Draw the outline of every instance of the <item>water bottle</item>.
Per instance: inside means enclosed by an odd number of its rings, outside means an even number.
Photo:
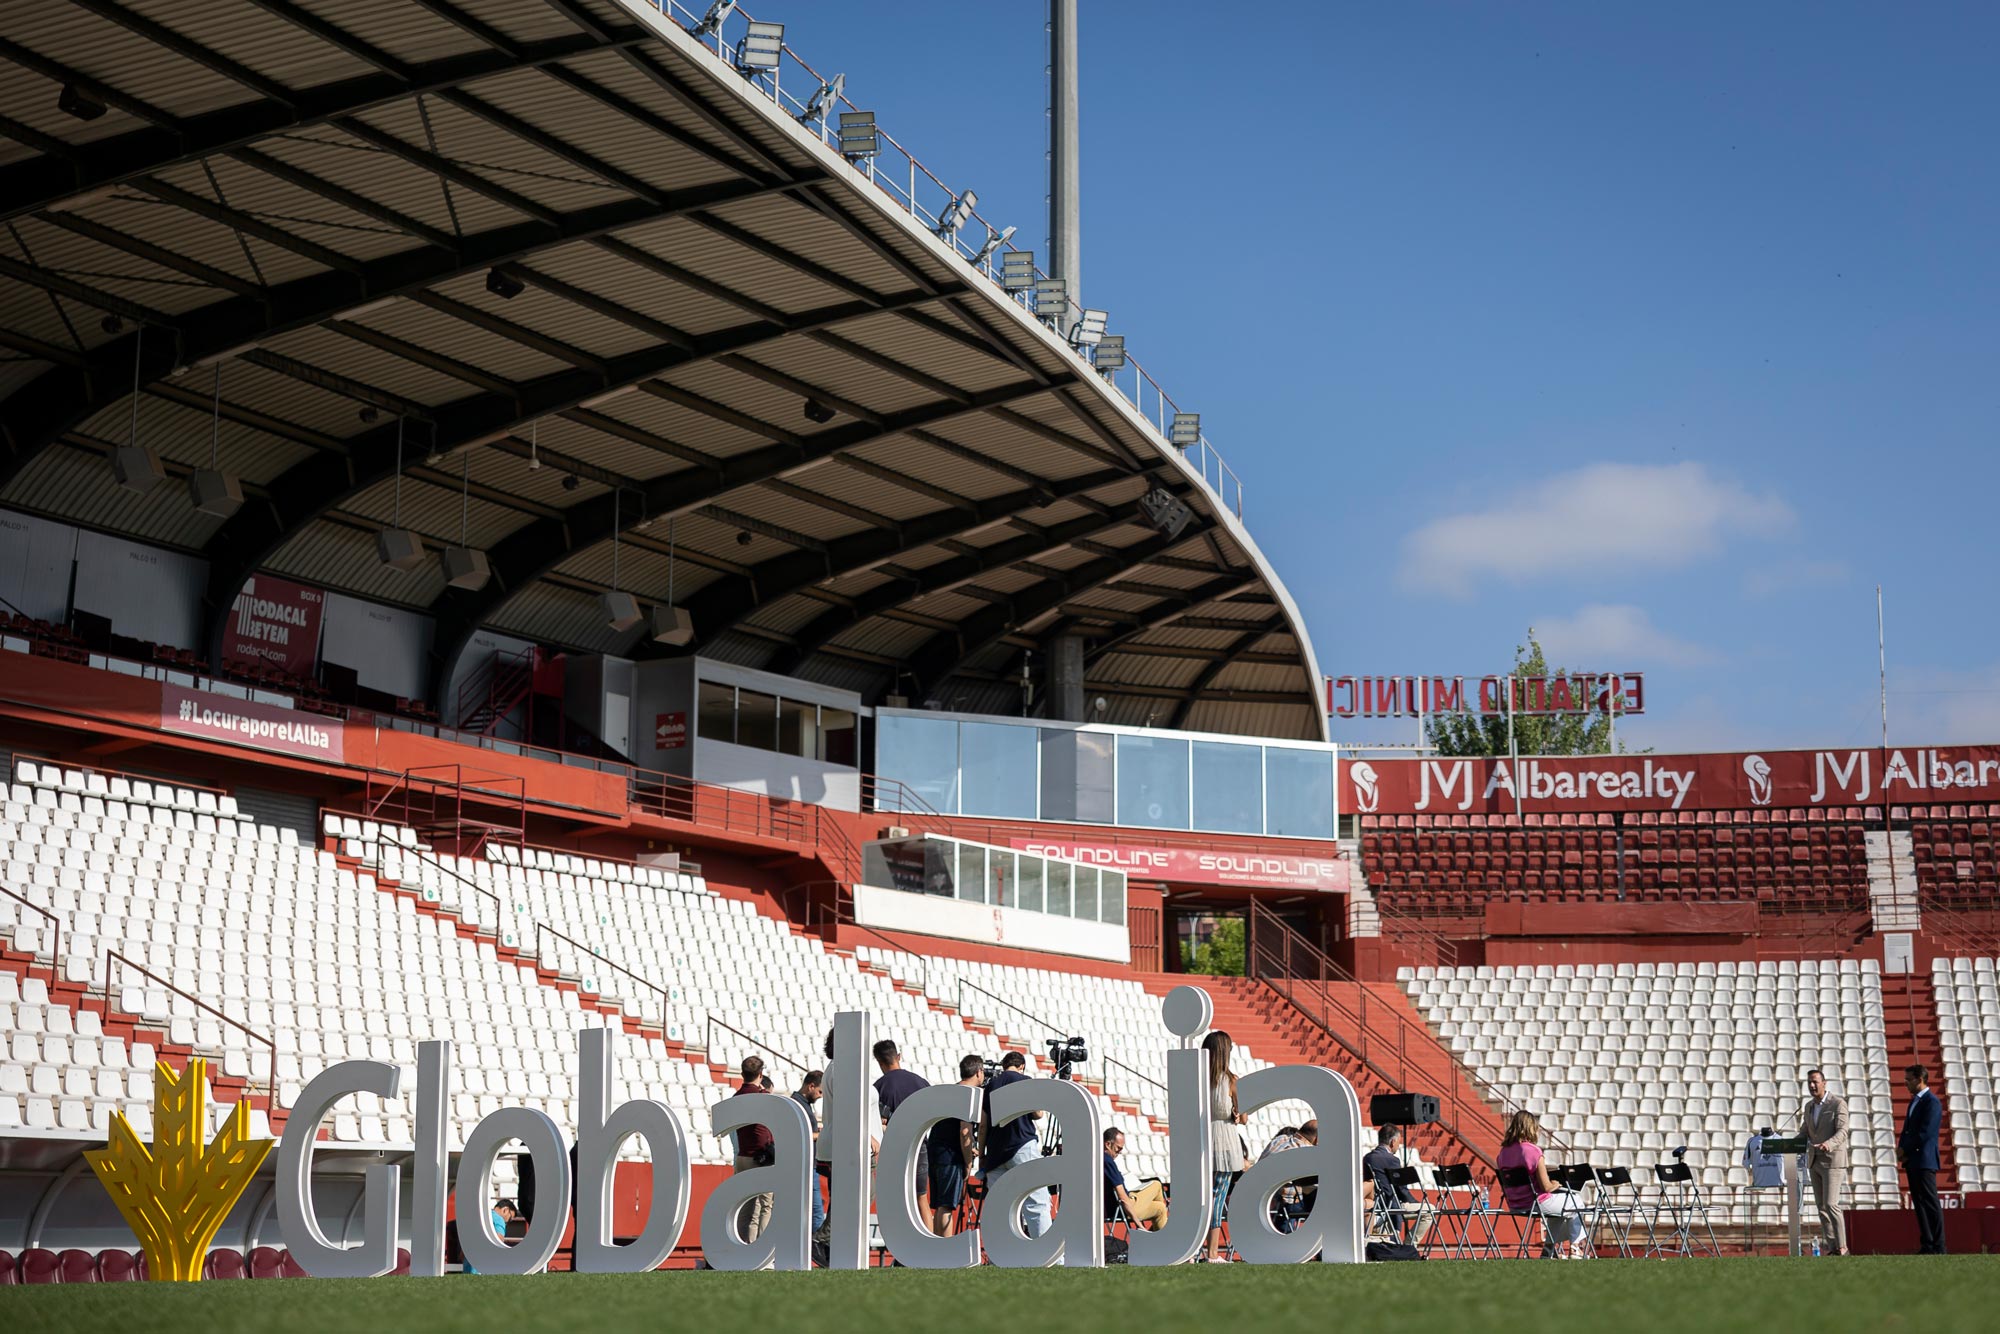
[[[1819,1239],[1815,1238],[1812,1244],[1812,1251],[1811,1253],[1813,1258],[1820,1258],[1821,1254],[1821,1244]]]

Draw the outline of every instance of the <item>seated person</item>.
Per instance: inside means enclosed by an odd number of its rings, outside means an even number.
[[[1583,1220],[1575,1214],[1576,1202],[1573,1193],[1558,1194],[1538,1145],[1539,1123],[1532,1114],[1524,1110],[1513,1113],[1496,1163],[1501,1172],[1503,1196],[1507,1209],[1516,1213],[1540,1215],[1545,1222],[1545,1253],[1572,1259],[1587,1258],[1583,1245]],[[1510,1175],[1515,1177],[1515,1184],[1507,1184]]]
[[[1298,1220],[1310,1214],[1316,1191],[1316,1179],[1301,1178],[1285,1184],[1272,1199],[1272,1223],[1279,1232],[1288,1233],[1296,1230]],[[1318,1132],[1316,1120],[1309,1120],[1299,1127],[1285,1127],[1270,1141],[1258,1161],[1289,1149],[1317,1144]]]
[[[1130,1191],[1116,1160],[1125,1148],[1125,1137],[1122,1131],[1114,1127],[1104,1131],[1104,1190],[1107,1219],[1116,1207],[1122,1205],[1131,1223],[1156,1231],[1165,1225],[1168,1215],[1163,1188],[1158,1181],[1149,1182],[1136,1193]]]
[[[1383,1200],[1382,1210],[1386,1215],[1399,1218],[1401,1238],[1408,1245],[1421,1247],[1433,1221],[1433,1211],[1416,1197],[1408,1187],[1395,1181],[1391,1174],[1398,1172],[1404,1165],[1400,1156],[1402,1133],[1401,1128],[1392,1125],[1379,1128],[1377,1147],[1363,1157],[1364,1179],[1374,1182],[1376,1198]]]

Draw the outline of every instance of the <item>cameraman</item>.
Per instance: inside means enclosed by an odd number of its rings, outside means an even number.
[[[980,1157],[987,1194],[1008,1170],[1037,1160],[1042,1155],[1035,1124],[1044,1114],[1038,1110],[996,1127],[992,1121],[992,1095],[996,1090],[1026,1080],[1026,1058],[1021,1052],[1008,1052],[1001,1062],[1001,1072],[987,1085],[980,1130]],[[1047,1231],[1051,1222],[1051,1192],[1046,1186],[1029,1193],[1024,1199],[1024,1234],[1037,1238]]]

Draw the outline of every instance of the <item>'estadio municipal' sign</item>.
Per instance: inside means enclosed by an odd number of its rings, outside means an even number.
[[[943,1269],[975,1267],[983,1251],[997,1266],[1023,1268],[1103,1265],[1102,1131],[1096,1102],[1080,1084],[1052,1079],[1023,1080],[1000,1088],[990,1098],[996,1124],[1042,1111],[1062,1128],[1062,1150],[991,1179],[977,1230],[936,1237],[921,1216],[912,1178],[917,1145],[942,1119],[979,1120],[981,1091],[960,1084],[932,1085],[901,1103],[880,1136],[879,1159],[870,1169],[866,1058],[871,1048],[870,1015],[849,1011],[836,1017],[819,1154],[831,1168],[830,1268],[865,1269],[871,1187],[883,1241],[905,1267]],[[543,1111],[504,1107],[481,1120],[467,1138],[456,1178],[456,1214],[465,1261],[482,1274],[527,1274],[544,1269],[559,1246],[567,1216],[561,1208],[541,1210],[516,1245],[493,1233],[488,1204],[490,1170],[503,1145],[518,1139],[532,1157],[541,1200],[576,1198],[574,1260],[580,1272],[621,1273],[657,1270],[682,1237],[692,1191],[687,1132],[671,1107],[648,1099],[611,1106],[615,1031],[593,1027],[579,1033],[581,1081],[574,1181],[564,1132]],[[1272,1154],[1244,1171],[1232,1193],[1231,1237],[1242,1258],[1255,1263],[1356,1262],[1362,1254],[1358,1100],[1346,1079],[1320,1066],[1259,1069],[1239,1080],[1239,1105],[1245,1114],[1280,1101],[1304,1101],[1321,1124],[1320,1142]],[[703,1254],[715,1270],[807,1270],[815,1147],[805,1112],[791,1097],[773,1093],[726,1097],[711,1109],[715,1135],[760,1123],[775,1138],[775,1161],[729,1176],[708,1198],[699,1221]],[[312,1204],[311,1181],[318,1128],[337,1103],[364,1092],[390,1098],[405,1094],[397,1065],[359,1059],[333,1065],[309,1082],[291,1113],[278,1150],[278,1212],[284,1241],[296,1261],[315,1277],[372,1277],[396,1268],[401,1181],[395,1165],[366,1169],[361,1242],[345,1248],[330,1241]],[[443,1275],[448,1162],[444,1131],[451,1077],[449,1042],[431,1041],[418,1046],[410,1274]],[[1191,1045],[1168,1053],[1171,1178],[1205,1201],[1212,1172],[1208,1054]],[[633,1135],[648,1142],[654,1171],[651,1213],[637,1237],[620,1245],[611,1239],[612,1182],[619,1145]],[[1132,1231],[1129,1263],[1156,1267],[1190,1261],[1206,1240],[1208,1209],[1186,1206],[1160,1232]],[[1169,1031],[1190,1040],[1209,1026],[1213,1006],[1198,988],[1178,987],[1162,1005]],[[1287,1183],[1318,1177],[1317,1205],[1291,1234],[1270,1225],[1270,1201]],[[1027,1195],[1050,1186],[1061,1190],[1062,1207],[1042,1237],[1026,1236],[1019,1216]],[[770,1224],[755,1243],[740,1240],[732,1221],[747,1198],[774,1195]]]

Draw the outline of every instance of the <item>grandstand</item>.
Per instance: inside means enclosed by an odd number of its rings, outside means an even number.
[[[0,205],[20,252],[0,256],[0,580],[0,785],[0,1281],[75,1283],[143,1276],[143,1255],[85,1165],[118,1116],[151,1133],[155,1064],[211,1063],[210,1131],[246,1103],[254,1137],[281,1133],[314,1076],[353,1058],[415,1071],[421,1041],[453,1043],[446,1152],[502,1107],[530,1107],[575,1136],[580,1029],[618,1029],[617,1097],[661,1101],[690,1128],[695,1218],[734,1160],[710,1118],[752,1053],[784,1084],[817,1067],[834,1014],[862,1009],[934,1083],[1016,1050],[1049,1077],[1051,1040],[1087,1041],[1077,1078],[1128,1140],[1127,1176],[1170,1179],[1163,996],[1200,981],[1243,1074],[1275,1064],[1333,1068],[1360,1094],[1434,1093],[1442,1107],[1404,1149],[1429,1200],[1468,1211],[1490,1198],[1507,1114],[1542,1114],[1558,1162],[1643,1170],[1685,1145],[1735,1249],[1784,1245],[1778,1202],[1749,1193],[1739,1154],[1753,1127],[1793,1125],[1805,1067],[1823,1066],[1856,1115],[1852,1206],[1888,1219],[1900,1209],[1894,1072],[1922,1060],[1947,1108],[1941,1181],[1976,1234],[2000,1177],[1994,757],[1984,749],[1528,760],[1535,773],[1591,774],[1556,799],[1492,761],[1354,760],[1331,745],[1317,657],[1285,585],[1251,538],[1237,474],[1139,363],[1079,335],[1091,313],[984,217],[886,134],[854,153],[839,118],[867,111],[783,44],[756,65],[745,14],[618,0],[394,0],[354,7],[220,0],[195,10],[148,1],[0,18]],[[360,1224],[363,1171],[418,1152],[410,1098],[360,1094],[317,1128],[318,1209],[342,1237]],[[290,1274],[268,1166],[219,1233],[210,1276]],[[1242,973],[1191,978],[1181,949],[1222,921],[1243,925]],[[628,1140],[613,1185],[624,1217],[653,1199],[648,1149]],[[1242,1127],[1253,1157],[1303,1110],[1280,1104]],[[495,1200],[526,1185],[510,1152],[484,1187]]]

